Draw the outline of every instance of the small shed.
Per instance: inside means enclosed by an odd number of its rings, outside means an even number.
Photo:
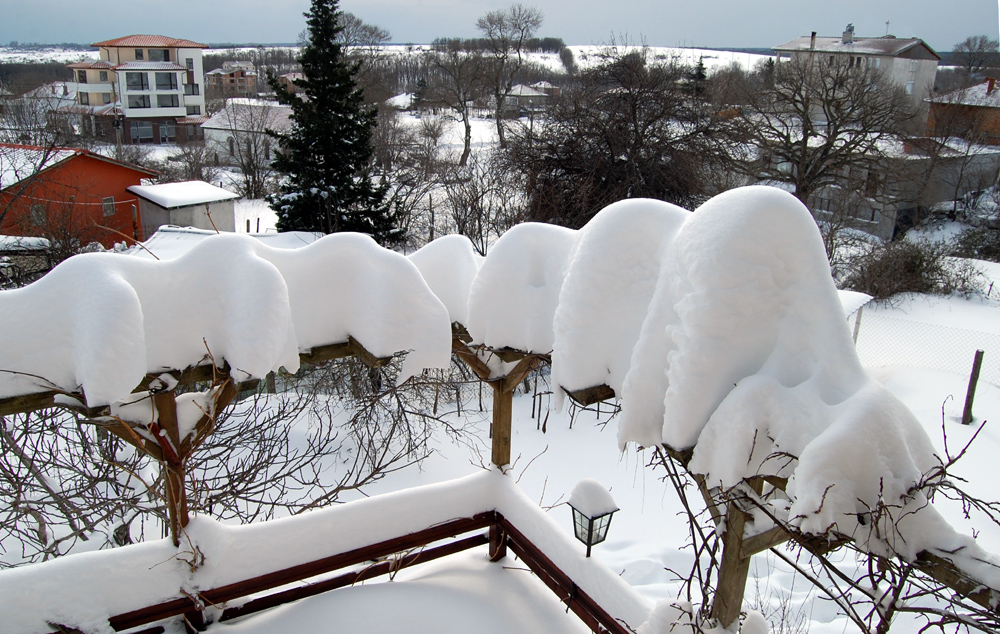
[[[132,186],[127,189],[138,197],[142,222],[142,232],[146,237],[151,235],[162,225],[188,226],[208,230],[235,232],[235,201],[239,196],[222,188],[203,181],[186,181],[166,184]]]

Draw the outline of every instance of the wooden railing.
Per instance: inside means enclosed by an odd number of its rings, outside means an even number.
[[[489,546],[488,555],[493,562],[503,559],[508,548],[532,570],[574,614],[594,632],[600,634],[629,634],[629,630],[583,590],[544,553],[499,512],[492,511],[465,518],[456,519],[413,533],[248,579],[113,616],[108,621],[116,632],[130,630],[132,634],[161,634],[166,630],[161,624],[140,630],[133,629],[178,617],[183,618],[188,631],[201,631],[207,626],[204,613],[208,607],[223,608],[219,621],[226,621],[381,576],[412,566],[481,546]],[[352,567],[356,569],[333,577],[325,578],[284,589],[279,588]],[[252,595],[262,595],[231,608],[225,605]],[[432,543],[449,540],[444,543],[425,548]]]

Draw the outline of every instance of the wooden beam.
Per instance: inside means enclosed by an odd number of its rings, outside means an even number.
[[[604,384],[573,391],[562,388],[565,393],[575,402],[580,405],[585,407],[603,401],[614,399],[616,395],[613,389]]]
[[[728,628],[739,619],[751,560],[742,556],[742,547],[747,514],[744,508],[746,503],[737,496],[728,502],[725,523],[725,532],[723,536],[723,551],[719,568],[718,585],[713,602],[711,616],[719,621],[724,628]],[[762,492],[763,480],[759,478],[751,478],[745,482],[758,496]]]
[[[369,351],[359,342],[353,337],[349,337],[348,344],[351,352],[367,366],[373,369],[382,367],[386,365],[391,361],[392,357],[377,357]]]
[[[501,467],[510,464],[512,423],[512,408],[513,396],[512,391],[503,391],[503,380],[489,382],[493,390],[492,444],[491,460],[494,465]]]
[[[332,344],[314,347],[308,351],[299,354],[300,363],[317,365],[324,362],[348,357],[354,355],[350,347],[348,342],[340,342]]]
[[[505,392],[513,393],[516,388],[538,364],[540,360],[537,356],[524,356],[517,364],[502,380],[502,385],[501,389]]]
[[[789,541],[792,537],[782,526],[775,526],[773,528],[749,537],[745,537],[740,547],[740,554],[741,558],[748,559],[754,555]]]
[[[917,556],[914,566],[940,583],[956,591],[956,592],[995,614],[1000,613],[1000,589],[991,588],[983,583],[972,578],[959,569],[954,563],[944,557],[922,550]]]
[[[443,539],[487,527],[498,521],[496,511],[480,513],[472,517],[454,520],[413,533],[274,572],[212,589],[198,592],[199,599],[206,604],[216,605],[337,570],[408,550]],[[108,622],[114,630],[121,631],[183,614],[193,609],[198,609],[198,605],[192,598],[186,596],[110,617]]]

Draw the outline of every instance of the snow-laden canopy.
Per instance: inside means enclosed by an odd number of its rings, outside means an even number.
[[[372,239],[356,234],[331,235],[299,249],[276,249],[247,236],[222,234],[204,239],[183,256],[163,261],[124,257],[110,253],[86,254],[69,259],[32,286],[0,293],[0,369],[0,398],[55,388],[68,391],[83,389],[89,405],[107,404],[126,397],[147,374],[199,364],[209,352],[217,364],[228,362],[237,378],[260,377],[283,366],[293,372],[299,365],[298,353],[353,337],[376,356],[389,356],[398,351],[411,351],[404,362],[403,378],[425,367],[446,367],[450,361],[451,323],[446,309],[427,286],[416,267],[406,257],[378,246]]]
[[[694,450],[689,469],[705,476],[710,486],[733,487],[747,477],[765,475],[788,479],[788,507],[776,510],[804,532],[824,534],[832,529],[867,543],[872,527],[867,515],[884,503],[906,509],[891,514],[912,532],[890,546],[897,552],[914,557],[922,548],[962,548],[985,556],[970,539],[956,535],[930,507],[908,516],[908,512],[925,506],[926,497],[914,487],[941,462],[913,414],[860,367],[844,312],[854,312],[860,300],[855,295],[841,297],[834,285],[819,232],[808,210],[791,195],[772,187],[747,187],[721,194],[691,213],[661,202],[631,199],[607,207],[580,231],[526,223],[505,234],[485,259],[470,291],[468,329],[477,343],[551,354],[553,382],[569,392],[606,383],[620,397],[619,444],[660,445]]]
[[[449,363],[452,321],[463,322],[476,344],[551,355],[556,393],[608,385],[620,399],[619,444],[665,445],[692,453],[689,467],[711,486],[734,487],[747,477],[770,476],[786,481],[787,504],[773,510],[804,532],[822,534],[833,530],[866,543],[874,533],[883,541],[866,545],[911,556],[931,547],[974,554],[987,569],[993,560],[966,538],[958,536],[926,502],[919,484],[941,461],[911,412],[862,370],[844,314],[857,308],[858,297],[841,298],[833,284],[819,232],[808,210],[790,194],[770,187],[747,187],[720,194],[692,213],[661,202],[630,199],[607,207],[580,231],[529,223],[508,230],[481,263],[465,239],[447,236],[406,258],[356,234],[331,235],[299,249],[273,249],[252,238],[232,235],[206,238],[184,255],[165,262],[100,254],[75,257],[32,286],[0,294],[0,368],[15,372],[0,377],[0,397],[39,390],[39,376],[65,390],[83,388],[91,405],[125,397],[146,373],[198,363],[208,351],[249,377],[283,366],[294,369],[300,351],[354,337],[378,357],[408,349],[403,375]],[[889,526],[872,527],[872,511],[881,508]],[[996,569],[975,575],[1000,588]]]

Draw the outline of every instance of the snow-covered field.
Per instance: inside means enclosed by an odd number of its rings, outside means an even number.
[[[770,57],[765,55],[706,49],[674,47],[647,47],[652,59],[664,61],[673,60],[692,65],[701,60],[709,72],[735,64],[749,69],[759,62]],[[67,50],[56,46],[33,49],[0,46],[0,62],[73,62],[99,59],[98,51]],[[578,67],[585,68],[600,61],[600,52],[607,47],[597,45],[569,45]],[[531,53],[528,57],[530,61],[556,72],[566,72],[558,53]],[[387,55],[408,55],[419,54],[432,48],[427,45],[389,45],[384,48]],[[223,49],[205,49],[204,54],[222,53],[230,51],[253,52],[256,48],[227,48]]]

